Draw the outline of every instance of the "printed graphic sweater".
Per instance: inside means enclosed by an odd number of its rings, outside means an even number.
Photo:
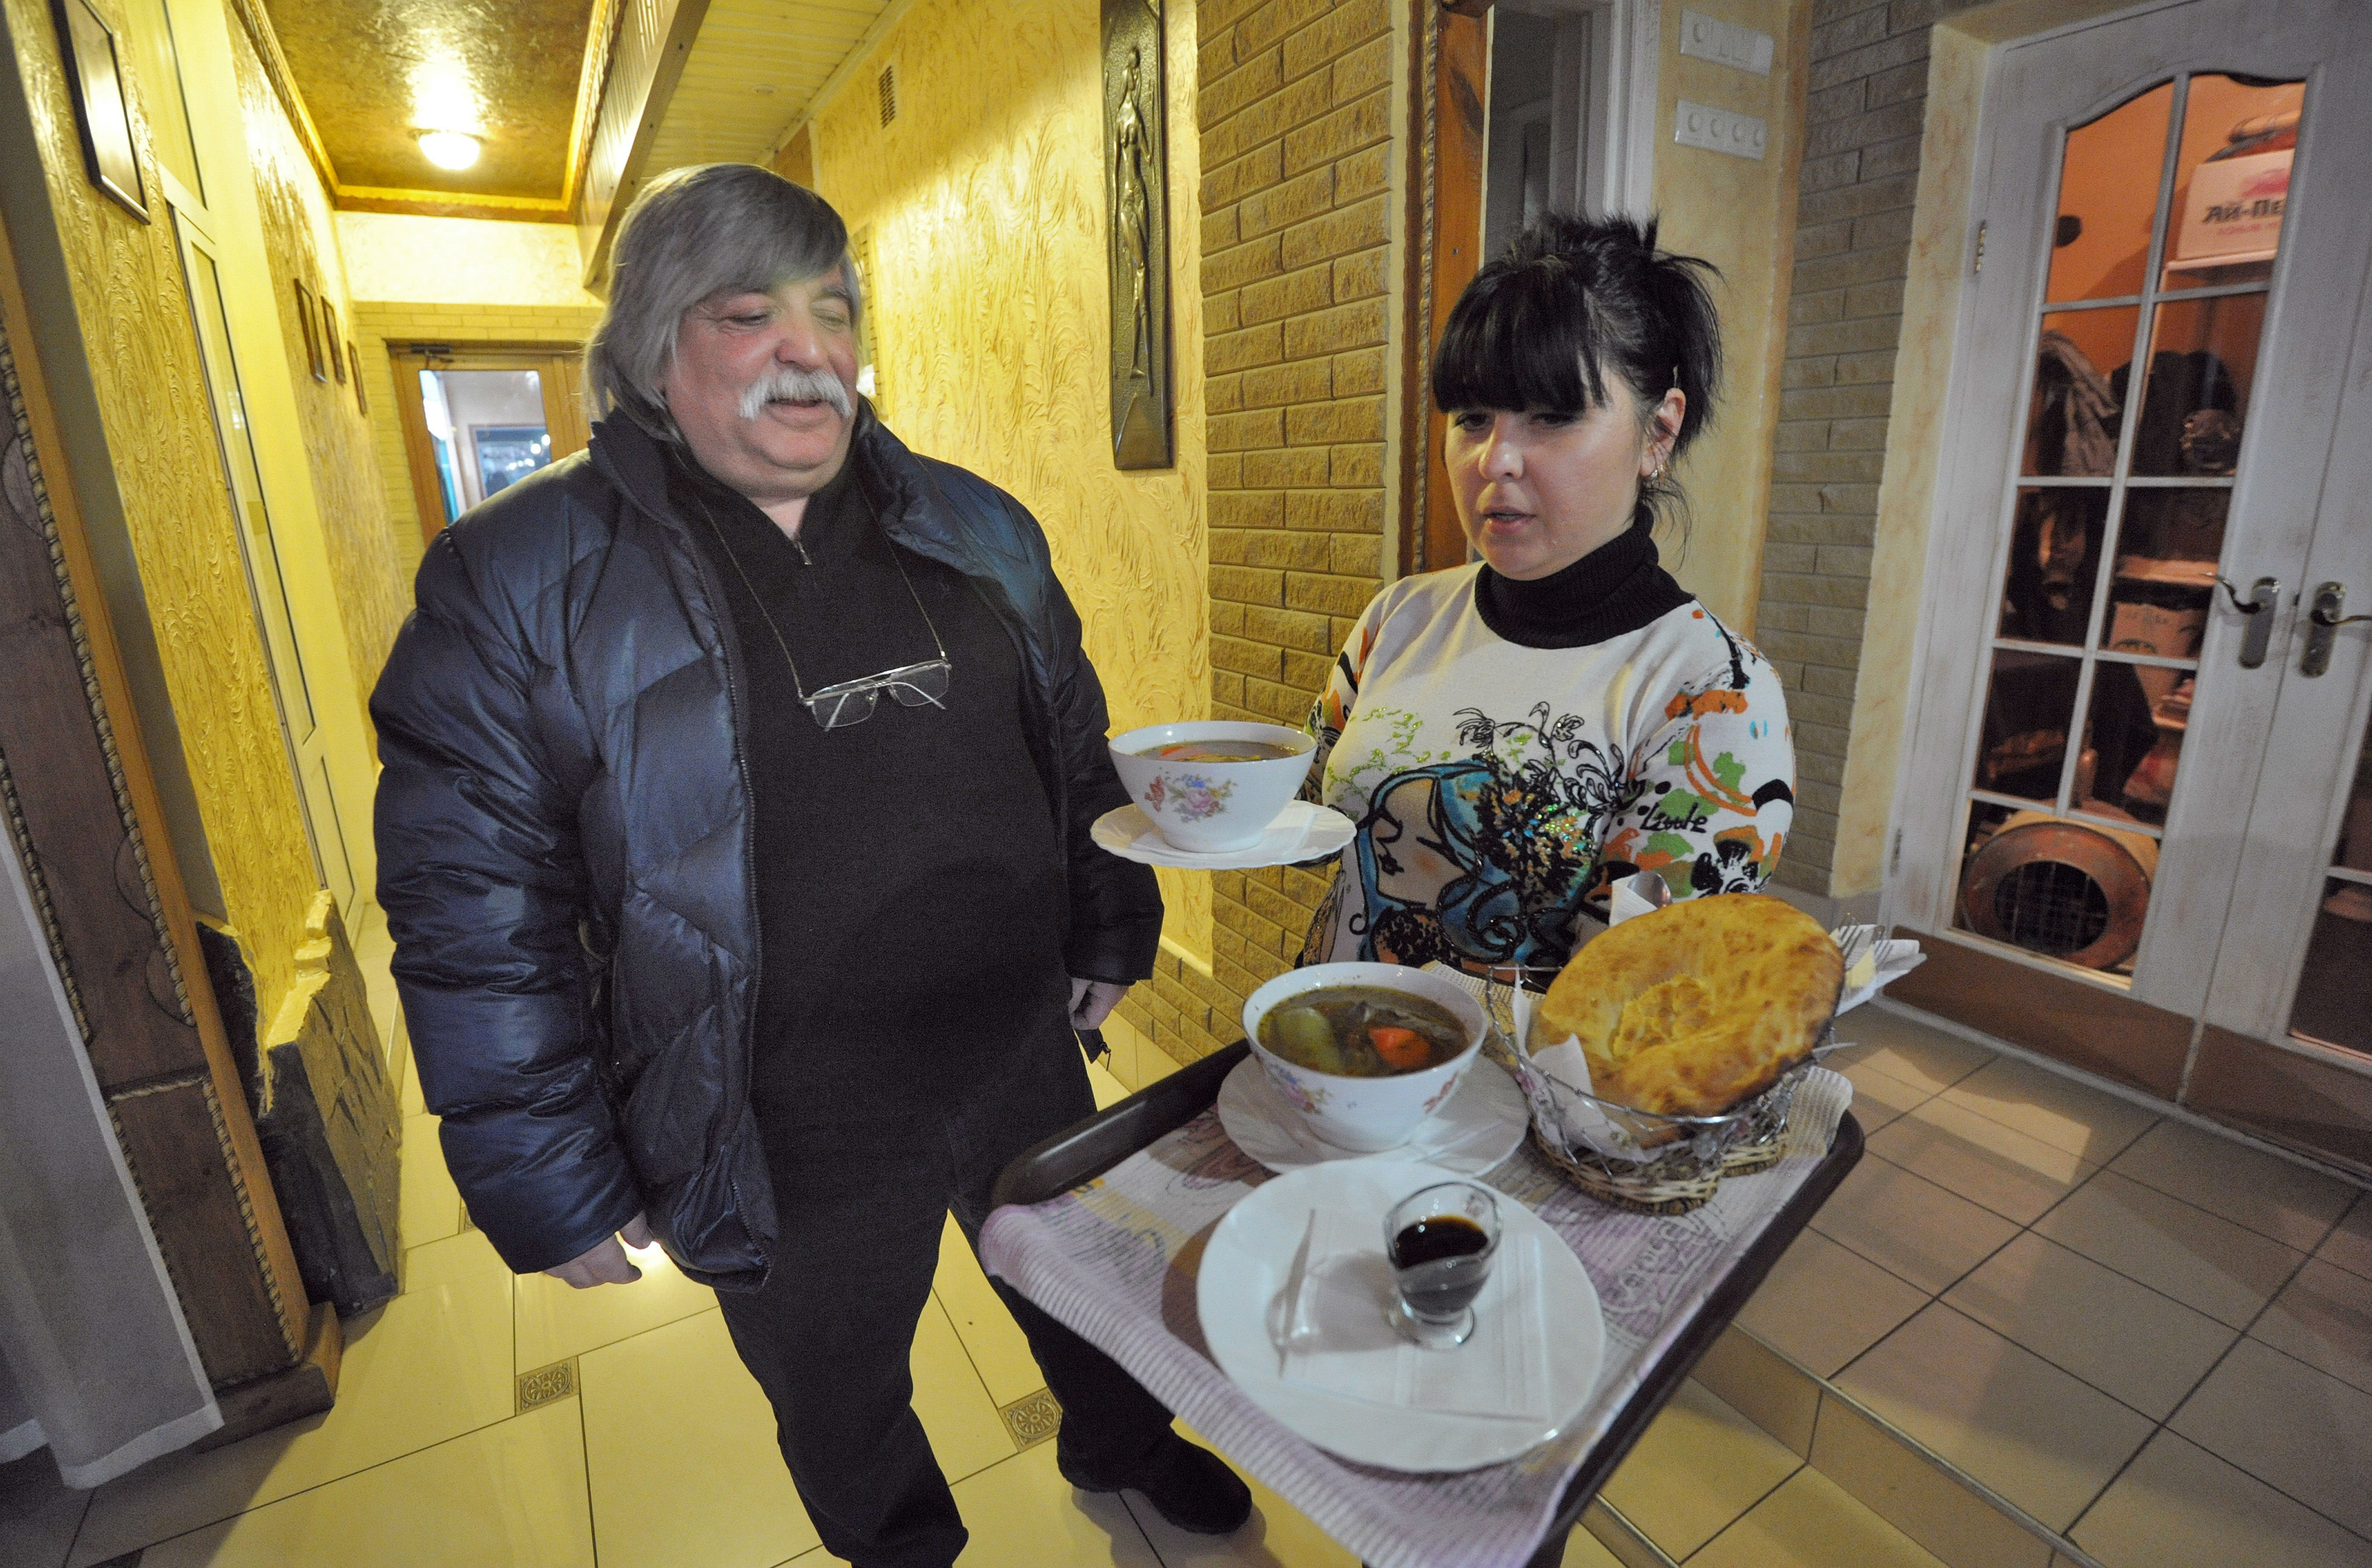
[[[1645,869],[1662,877],[1675,898],[1759,889],[1774,869],[1794,813],[1794,757],[1781,682],[1768,663],[1662,572],[1646,530],[1635,529],[1547,579],[1513,583],[1480,564],[1415,576],[1386,587],[1363,612],[1308,719],[1320,749],[1314,778],[1324,800],[1357,825],[1304,945],[1303,963],[1351,960],[1557,967],[1603,925],[1612,884]]]

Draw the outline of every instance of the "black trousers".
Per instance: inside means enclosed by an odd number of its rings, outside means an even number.
[[[948,1568],[969,1538],[912,1402],[910,1358],[917,1323],[929,1296],[946,1217],[950,1211],[975,1250],[994,1179],[1011,1157],[1095,1109],[1084,1065],[1067,1032],[1027,1044],[1007,1074],[954,1103],[918,1086],[914,1109],[896,1119],[771,1131],[767,1139],[781,1230],[774,1268],[763,1291],[718,1293],[723,1314],[739,1354],[773,1405],[781,1447],[797,1491],[825,1548],[862,1568]],[[1101,1472],[1123,1471],[1169,1431],[1172,1414],[1114,1363],[998,1280],[994,1281],[1064,1410],[1062,1442]]]

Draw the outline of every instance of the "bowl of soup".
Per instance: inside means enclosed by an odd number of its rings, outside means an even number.
[[[1486,1024],[1480,1003],[1448,978],[1399,965],[1355,962],[1316,965],[1292,971],[1259,988],[1246,1002],[1242,1021],[1252,1052],[1273,1087],[1298,1109],[1313,1134],[1343,1149],[1366,1154],[1401,1146],[1452,1096],[1479,1052]]]
[[[1283,726],[1238,721],[1190,721],[1148,726],[1126,732],[1109,742],[1115,768],[1135,803],[1169,843],[1188,853],[1218,854],[1250,847],[1296,795],[1310,768],[1316,744],[1308,733]]]

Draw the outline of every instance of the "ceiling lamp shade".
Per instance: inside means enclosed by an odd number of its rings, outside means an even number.
[[[449,170],[467,169],[477,161],[481,148],[480,139],[463,133],[439,130],[420,133],[419,141],[424,155],[434,166]]]

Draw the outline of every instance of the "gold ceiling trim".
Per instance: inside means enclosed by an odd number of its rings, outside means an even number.
[[[564,169],[563,194],[557,198],[509,196],[461,192],[347,186],[341,182],[261,0],[227,0],[256,52],[275,95],[296,129],[308,158],[339,210],[544,222],[568,222],[579,193],[610,61],[626,0],[595,0]]]

